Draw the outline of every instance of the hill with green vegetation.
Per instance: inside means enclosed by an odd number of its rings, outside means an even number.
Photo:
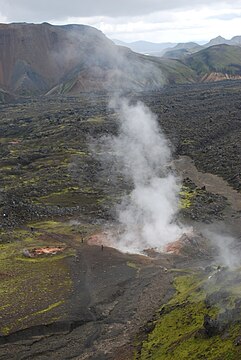
[[[231,75],[241,75],[241,47],[222,44],[223,45],[216,45],[200,51],[185,58],[185,64],[196,72],[200,76],[210,73],[214,72]]]
[[[163,55],[164,58],[177,59],[181,59],[187,56],[197,52],[203,49],[204,48],[200,45],[196,43],[192,42],[187,42],[189,43],[180,43],[173,47],[169,49],[166,49],[166,50]]]

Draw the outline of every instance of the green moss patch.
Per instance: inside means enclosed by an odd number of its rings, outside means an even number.
[[[182,186],[182,188],[179,194],[180,196],[179,206],[181,209],[185,209],[190,207],[192,205],[192,201],[195,196],[196,196],[196,192],[193,190],[192,190],[186,186]]]
[[[67,258],[75,254],[74,250],[69,248],[60,254],[42,256],[34,258],[28,258],[23,255],[23,249],[50,245],[63,245],[50,237],[49,240],[50,243],[46,243],[47,239],[43,239],[41,229],[35,232],[25,229],[16,229],[7,236],[14,236],[15,242],[0,245],[0,295],[1,301],[0,314],[1,320],[0,335],[6,335],[11,332],[39,324],[51,322],[56,318],[64,318],[66,312],[65,307],[65,303],[72,292],[72,282]]]
[[[88,192],[86,194],[75,189],[64,189],[63,191],[55,193],[50,194],[50,195],[39,198],[39,202],[42,203],[49,205],[69,206],[85,205],[89,205],[97,202],[96,196],[94,196]]]
[[[94,116],[96,117],[92,117],[88,119],[87,118],[87,123],[96,124],[102,124],[105,120],[106,119],[102,116]]]
[[[207,296],[218,290],[219,291],[224,287],[228,290],[229,296],[234,304],[235,300],[233,298],[233,289],[237,289],[232,283],[222,283],[213,288],[208,282],[208,276],[199,274],[189,274],[191,275],[180,276],[175,279],[176,294],[169,302],[160,309],[158,314],[154,323],[154,329],[148,335],[146,340],[142,343],[140,351],[135,351],[135,359],[139,359],[144,360],[148,359],[155,360],[190,360],[203,359],[214,360],[229,359],[236,360],[240,359],[240,350],[238,346],[235,346],[235,340],[240,335],[241,329],[241,319],[235,323],[231,323],[226,333],[222,333],[210,337],[202,335],[204,319],[204,315],[208,315],[212,318],[216,318],[222,311],[220,300],[215,301],[212,305],[207,306],[206,300]]]
[[[84,237],[89,236],[98,230],[100,227],[97,225],[85,223],[81,223],[77,221],[74,220],[70,221],[56,221],[50,220],[48,221],[36,222],[29,224],[29,226],[34,228],[36,233],[42,234],[46,233],[51,235],[52,234],[57,234],[65,236],[69,236],[71,235],[74,240],[77,241],[81,240]]]

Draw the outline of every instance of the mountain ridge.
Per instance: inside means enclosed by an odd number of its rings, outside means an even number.
[[[72,24],[60,26],[56,26],[46,23],[40,24],[14,23],[12,24],[0,24],[0,88],[4,91],[2,99],[11,99],[6,92],[24,96],[43,94],[51,95],[60,94],[78,94],[82,92],[103,91],[107,92],[120,91],[146,91],[160,89],[163,85],[188,83],[229,79],[239,79],[241,75],[241,47],[237,45],[240,40],[239,36],[233,38],[236,45],[222,44],[204,48],[195,43],[186,44],[188,50],[182,48],[185,44],[179,44],[164,57],[148,56],[134,52],[127,47],[116,45],[100,31],[90,26]],[[195,45],[200,51],[194,51]]]
[[[126,81],[127,88],[142,88],[147,86],[152,87],[160,86],[163,82],[161,71],[153,65],[151,60],[144,61],[138,54],[132,53],[130,49],[118,47],[100,31],[92,27],[83,25],[72,25],[54,26],[47,23],[39,24],[0,24],[0,88],[24,95],[35,93],[46,93],[77,76],[80,91],[89,91],[96,87],[96,91],[116,87],[120,81],[122,87]],[[144,63],[138,73],[137,68],[140,61]]]
[[[231,45],[241,45],[241,36],[238,35],[233,37],[229,40],[219,35],[206,43],[202,44],[197,43],[192,41],[188,42],[176,43],[167,42],[159,43],[155,43],[147,41],[143,41],[141,40],[129,43],[121,41],[117,39],[112,40],[118,45],[124,46],[128,47],[134,51],[138,51],[143,54],[148,53],[148,48],[151,49],[150,55],[159,56],[167,56],[165,53],[178,50],[191,50],[191,52],[196,52],[202,49],[207,48],[211,46],[224,44]],[[138,47],[135,45],[138,44]],[[189,54],[189,51],[186,52]]]

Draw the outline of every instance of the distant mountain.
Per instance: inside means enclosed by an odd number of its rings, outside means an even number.
[[[171,49],[174,50],[178,50],[183,49],[190,50],[195,49],[197,51],[203,48],[202,46],[194,42],[189,42],[185,43],[179,43]]]
[[[194,42],[178,43],[179,44],[171,43],[155,43],[144,41],[140,41],[129,43],[124,42],[119,40],[113,40],[115,44],[122,46],[128,47],[132,50],[139,53],[152,55],[153,56],[163,56],[166,58],[180,59],[186,56],[212,46],[225,44],[230,45],[234,45],[241,46],[241,36],[234,36],[231,40],[226,39],[221,36],[216,36],[218,37],[212,39],[207,43],[203,45]]]
[[[43,93],[76,93],[82,91],[112,90],[116,88],[137,89],[152,89],[162,86],[164,81],[162,71],[150,60],[132,52],[129,49],[117,46],[100,31],[89,26],[77,25],[54,26],[47,23],[39,24],[31,24],[22,23],[18,24],[0,24],[0,88],[23,95]]]
[[[146,56],[132,51],[126,47],[116,45],[101,32],[89,26],[79,25],[54,26],[47,23],[39,24],[31,24],[21,23],[19,24],[0,24],[0,89],[22,95],[45,94],[77,94],[82,92],[126,90],[143,91],[158,89],[165,84],[191,82],[195,81],[195,72],[182,63],[150,56]]]
[[[169,50],[169,49],[166,50],[162,56],[166,58],[179,59],[181,59],[186,56],[199,51],[204,48],[202,46],[194,42],[188,42],[186,43],[180,43],[175,46]]]
[[[158,54],[159,57],[165,49],[173,47],[177,44],[168,42],[164,43],[154,43],[146,41],[139,41],[128,43],[119,40],[113,39],[113,40],[116,45],[124,46],[130,48],[132,51],[144,54],[153,55],[153,56]]]
[[[210,40],[209,42],[202,46],[204,47],[208,47],[212,46],[225,44],[228,45],[236,45],[241,46],[241,36],[235,36],[229,40],[224,38],[220,36],[219,36],[215,38]]]
[[[204,47],[209,47],[217,45],[226,44],[230,44],[230,41],[220,36],[219,36],[215,38],[210,40],[207,44],[204,45]]]
[[[237,45],[241,46],[241,36],[235,36],[230,40],[232,44],[233,45]]]
[[[230,45],[222,44],[220,45],[216,45],[200,51],[185,58],[184,63],[189,67],[195,71],[201,81],[213,81],[229,79],[241,79],[241,47]]]
[[[190,52],[188,50],[184,49],[178,49],[176,50],[171,50],[165,51],[165,52],[162,56],[163,58],[172,59],[181,59],[186,56],[190,54]]]

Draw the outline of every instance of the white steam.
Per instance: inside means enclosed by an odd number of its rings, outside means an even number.
[[[223,234],[216,232],[218,231],[213,232],[207,229],[204,233],[207,238],[211,241],[212,245],[216,248],[218,253],[217,256],[217,261],[220,265],[225,266],[231,269],[232,270],[239,268],[241,265],[240,250],[237,246],[238,242],[233,236],[227,234]]]
[[[112,139],[112,150],[116,160],[121,168],[121,172],[125,179],[131,182],[134,188],[129,195],[124,198],[117,211],[121,229],[114,245],[123,251],[134,252],[140,252],[145,249],[150,248],[156,248],[161,250],[165,244],[178,239],[183,231],[175,222],[175,218],[178,208],[178,194],[180,186],[177,178],[170,169],[171,153],[168,142],[160,130],[155,117],[148,108],[141,103],[135,105],[131,105],[125,100],[120,100],[117,105],[119,113],[120,129],[119,136]]]

